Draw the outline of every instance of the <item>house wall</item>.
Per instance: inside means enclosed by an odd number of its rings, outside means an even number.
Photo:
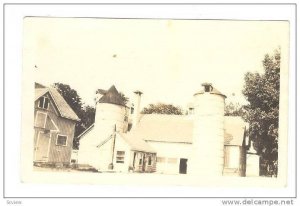
[[[225,145],[224,148],[224,168],[223,175],[228,176],[245,176],[246,164],[246,157],[245,148],[241,146],[235,145]]]
[[[116,137],[115,143],[114,156],[114,171],[121,172],[128,172],[130,164],[131,164],[132,160],[132,153],[129,146],[128,145],[118,134]],[[124,159],[124,163],[118,163],[117,160],[117,152],[119,151],[123,151],[125,152]]]
[[[246,176],[250,176],[257,177],[259,176],[259,155],[253,154],[247,154],[246,167]]]
[[[178,174],[179,172],[180,158],[188,159],[187,166],[188,169],[189,167],[189,161],[191,150],[192,145],[188,143],[179,143],[163,142],[147,141],[148,144],[157,151],[156,158],[157,159],[156,164],[156,171],[157,173],[168,174]]]
[[[37,112],[40,112],[45,113],[51,118],[58,129],[58,131],[51,131],[50,134],[50,142],[47,161],[49,163],[61,163],[68,164],[70,163],[72,148],[76,122],[72,120],[71,120],[58,116],[58,112],[55,105],[54,104],[52,99],[49,94],[45,95],[50,99],[50,103],[48,109],[46,109],[38,108],[38,99],[35,103],[34,119],[36,120],[37,115]],[[56,145],[57,137],[58,134],[67,136],[67,144],[66,146],[62,146]],[[35,130],[34,145],[36,146],[37,141],[38,137],[38,131],[44,131],[44,128],[40,127],[42,125],[38,124],[35,120]]]
[[[112,159],[111,150],[112,152],[112,141],[110,140],[105,144],[100,147],[97,147],[103,140],[100,139],[94,129],[92,129],[92,130],[85,134],[82,139],[80,139],[79,149],[78,154],[78,164],[87,164],[99,170],[105,171],[108,170],[108,165],[111,163]]]
[[[227,144],[224,148],[225,154],[225,162],[224,167],[229,168],[233,168],[238,169],[240,165],[240,147],[238,146],[227,146]]]

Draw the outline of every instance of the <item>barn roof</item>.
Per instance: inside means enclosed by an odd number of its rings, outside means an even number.
[[[182,143],[187,143],[191,144],[193,137],[193,121],[192,116],[186,115],[173,115],[151,114],[142,115],[139,123],[136,128],[135,128],[127,134],[131,139],[140,138],[144,139],[146,141],[171,142]],[[242,145],[246,123],[239,117],[235,117],[225,116],[225,145]]]
[[[99,91],[101,90],[98,91],[104,94],[101,98],[100,98],[98,102],[101,103],[107,103],[114,104],[118,105],[125,106],[124,102],[120,94],[117,90],[113,84],[110,89],[105,92],[105,90],[103,90]]]
[[[123,133],[119,135],[126,141],[129,146],[130,146],[131,150],[136,151],[148,152],[152,153],[156,153],[156,151],[148,144],[143,139],[139,138],[134,138],[134,139],[130,137],[127,133]]]
[[[135,138],[135,139],[130,138],[124,133],[116,133],[118,138],[118,135],[121,138],[126,142],[132,151],[139,151],[143,152],[156,153],[156,151],[148,144],[143,140],[139,138]],[[112,133],[110,136],[101,142],[100,143],[97,147],[100,147],[106,144],[109,140],[113,138],[114,136]]]
[[[147,141],[173,142],[192,143],[193,124],[193,120],[189,116],[175,115],[153,114],[145,114],[141,116],[139,124],[135,128],[131,130],[128,134],[131,138],[135,138],[140,137]]]
[[[74,120],[78,121],[80,120],[76,114],[64,99],[60,94],[55,88],[49,88],[45,87],[47,88],[36,88],[35,91],[35,100],[36,102],[39,98],[47,93],[49,93],[53,100],[58,110],[60,115],[65,118]]]

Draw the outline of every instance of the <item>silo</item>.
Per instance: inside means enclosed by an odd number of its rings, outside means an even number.
[[[96,106],[96,110],[94,127],[94,131],[96,142],[96,146],[107,140],[110,136],[114,134],[115,128],[117,132],[123,132],[125,113],[126,111],[124,102],[121,96],[113,85],[110,89],[104,92],[102,97],[97,100]],[[99,164],[101,169],[107,169],[112,162],[113,145],[113,141],[109,141],[106,145],[99,148],[101,155],[99,156],[100,160]]]
[[[188,163],[188,172],[189,174],[205,176],[221,176],[223,171],[224,159],[224,118],[225,100],[226,96],[221,93],[216,89],[209,83],[202,84],[203,88],[204,89],[194,94],[194,116],[193,139],[192,150],[191,157]]]

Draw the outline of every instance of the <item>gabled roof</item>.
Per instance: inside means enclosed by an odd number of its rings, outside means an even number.
[[[147,141],[168,142],[181,143],[185,143],[192,144],[193,140],[193,120],[191,116],[185,115],[173,115],[151,114],[142,115],[139,123],[136,128],[129,132],[127,134],[130,139],[141,138]],[[224,145],[242,145],[246,123],[239,117],[225,116],[225,134]]]
[[[142,114],[140,121],[136,127],[131,130],[128,134],[133,139],[137,138],[141,138],[147,141],[173,142],[190,143],[192,142],[193,126],[193,121],[190,116],[182,115],[177,115],[155,114]]]
[[[142,139],[140,138],[134,138],[134,139],[127,135],[127,133],[121,133],[123,134],[119,134],[127,143],[130,146],[131,150],[136,151],[148,152],[152,153],[156,153],[156,151],[148,144]]]
[[[60,115],[62,117],[69,119],[78,121],[80,120],[76,114],[64,99],[60,94],[55,88],[49,88],[45,87],[47,88],[36,88],[35,91],[35,101],[37,101],[40,97],[45,95],[46,93],[50,93],[49,94],[53,100],[56,107],[57,108]]]
[[[137,138],[133,139],[129,137],[124,133],[121,133],[123,134],[117,132],[116,135],[124,140],[128,145],[132,151],[139,151],[143,152],[156,153],[156,151],[148,144],[143,140],[139,138]],[[111,139],[115,136],[112,134],[109,136],[101,142],[100,143],[100,144],[96,146],[99,148],[104,145]]]
[[[35,81],[35,86],[36,90],[38,88],[45,88],[47,87],[39,83],[37,83]]]
[[[125,106],[124,102],[120,94],[117,90],[113,84],[109,90],[105,92],[105,90],[100,90],[101,94],[104,94],[99,100],[98,102],[101,103],[107,103],[114,104],[118,105]]]

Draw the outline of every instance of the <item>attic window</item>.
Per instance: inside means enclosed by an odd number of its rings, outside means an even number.
[[[39,98],[38,106],[39,108],[48,109],[49,103],[49,99],[46,97],[43,97]]]

